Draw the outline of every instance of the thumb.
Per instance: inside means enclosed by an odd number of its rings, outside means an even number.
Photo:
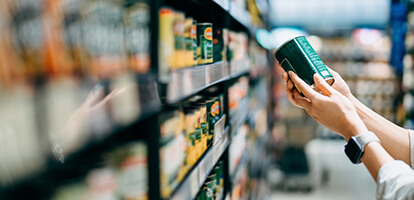
[[[314,79],[316,87],[321,91],[322,91],[323,94],[330,96],[334,91],[334,89],[318,74],[320,73],[315,73],[314,75]]]

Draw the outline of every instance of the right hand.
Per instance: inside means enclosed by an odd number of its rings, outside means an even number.
[[[302,108],[317,121],[332,131],[337,133],[349,140],[350,137],[357,135],[368,130],[358,115],[356,109],[350,100],[332,87],[318,74],[314,74],[315,85],[321,92],[317,92],[296,75],[292,72],[289,72],[290,77],[297,87],[299,89],[303,92],[304,96],[300,95],[298,91],[295,89],[288,91],[289,100],[295,105]]]
[[[327,67],[330,72],[334,78],[335,80],[332,86],[332,88],[333,88],[349,99],[353,96],[351,92],[349,87],[340,75],[335,71],[328,67]]]
[[[340,75],[335,71],[328,67],[327,67],[330,72],[334,78],[335,80],[332,86],[333,90],[334,89],[346,97],[351,100],[353,96],[351,92],[349,87]],[[295,90],[293,82],[291,81],[287,73],[288,72],[284,72],[282,77],[286,85],[286,90],[288,95],[288,99],[297,107],[303,108],[301,106],[296,103],[296,101],[291,94],[293,94],[292,91],[294,88]]]

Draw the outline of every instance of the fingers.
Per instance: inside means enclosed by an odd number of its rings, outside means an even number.
[[[292,81],[301,92],[307,97],[311,99],[317,95],[319,94],[307,84],[294,73],[291,71],[289,71],[289,75]]]
[[[297,90],[292,90],[292,94],[294,99],[295,99],[296,105],[298,107],[300,107],[308,111],[311,110],[312,105],[311,104],[311,100],[307,98],[302,96]]]
[[[315,82],[316,87],[321,91],[322,91],[323,94],[328,96],[332,95],[333,92],[334,94],[334,89],[317,73],[315,73],[313,77]]]
[[[285,71],[282,75],[283,80],[284,80],[286,83],[288,79],[288,75]]]
[[[288,90],[292,90],[294,85],[290,79],[289,80],[289,76],[288,75],[285,71],[282,76],[286,86]]]
[[[86,106],[91,106],[98,101],[104,97],[104,92],[103,87],[99,86],[96,86],[89,94],[84,103],[82,104]]]
[[[290,79],[289,81],[288,79],[287,86],[286,85],[287,89],[292,90],[294,86],[294,85]]]

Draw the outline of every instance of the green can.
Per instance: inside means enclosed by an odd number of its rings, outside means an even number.
[[[203,187],[202,187],[200,191],[197,199],[200,200],[206,200],[207,199],[206,195],[207,187],[205,186]]]
[[[206,191],[206,199],[209,200],[213,200],[214,198],[213,186],[214,182],[210,180],[211,181],[208,181],[204,184],[207,186]]]
[[[313,87],[315,86],[313,75],[318,72],[326,81],[327,83],[331,85],[334,83],[334,79],[326,66],[315,51],[307,40],[305,36],[299,36],[287,41],[283,44],[275,51],[274,55],[277,60],[286,72],[291,71],[295,72],[300,78]]]
[[[205,64],[212,63],[213,61],[213,27],[212,23],[197,23],[197,50],[198,56],[197,54],[198,60],[198,64]]]

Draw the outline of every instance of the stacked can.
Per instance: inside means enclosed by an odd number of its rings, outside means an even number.
[[[224,177],[223,170],[223,162],[221,159],[216,165],[213,170],[209,175],[200,190],[196,198],[198,200],[210,200],[217,199],[224,191],[224,184],[223,175]]]
[[[198,64],[205,64],[212,63],[213,61],[213,40],[212,42],[213,36],[213,27],[212,23],[197,23],[197,50]]]
[[[275,51],[274,55],[277,60],[286,72],[291,71],[295,72],[296,74],[308,84],[315,88],[313,76],[316,73],[320,74],[327,82],[327,83],[331,85],[334,83],[334,79],[326,66],[322,61],[315,51],[304,36],[300,36],[287,41],[283,44]]]

